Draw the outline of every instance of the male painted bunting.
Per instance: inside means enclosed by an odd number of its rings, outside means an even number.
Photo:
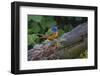
[[[44,35],[40,38],[48,39],[46,40],[52,41],[57,38],[58,38],[58,33],[59,35],[58,31],[58,27],[55,25],[50,28],[51,34],[49,35]]]

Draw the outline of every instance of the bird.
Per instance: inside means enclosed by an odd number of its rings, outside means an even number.
[[[47,40],[52,41],[55,39],[57,39],[59,35],[58,28],[56,25],[54,25],[50,28],[51,34],[49,35],[42,35],[41,39],[42,38],[43,38]]]
[[[51,46],[51,45],[54,46],[55,48],[58,48],[58,42],[56,40],[59,36],[58,28],[57,25],[53,25],[53,26],[51,26],[51,28],[49,29],[49,34],[46,35],[41,35],[41,37],[40,38],[45,39],[45,41],[43,42],[45,44],[45,43],[48,44],[48,46]],[[52,41],[54,41],[53,44]],[[55,41],[54,40],[55,40]]]

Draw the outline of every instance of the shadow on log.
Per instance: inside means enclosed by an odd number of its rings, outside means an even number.
[[[54,46],[50,45],[48,47],[48,44],[40,44],[42,45],[38,48],[34,48],[30,50],[28,50],[28,59],[29,61],[36,60],[44,60],[59,59],[72,59],[79,58],[80,54],[86,50],[87,50],[87,30],[88,32],[87,28],[88,30],[87,25],[87,23],[84,23],[79,25],[71,31],[63,34],[61,37],[56,40],[56,41],[58,40],[63,47],[64,45],[64,48],[55,48]],[[53,43],[55,42],[50,42]]]

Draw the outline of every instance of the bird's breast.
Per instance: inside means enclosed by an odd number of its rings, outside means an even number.
[[[51,41],[57,38],[58,36],[58,32],[53,33],[52,35],[48,36],[48,38],[47,39]]]

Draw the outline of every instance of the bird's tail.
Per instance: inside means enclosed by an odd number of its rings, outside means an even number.
[[[40,38],[45,39],[49,38],[48,37],[48,36],[41,34],[37,34]]]

